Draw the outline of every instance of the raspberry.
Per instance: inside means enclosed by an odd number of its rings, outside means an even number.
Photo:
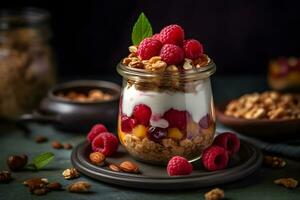
[[[121,129],[122,131],[127,133],[131,132],[134,127],[135,127],[137,123],[135,119],[125,116],[122,116],[121,119]]]
[[[163,116],[165,120],[167,120],[169,124],[169,128],[177,128],[181,130],[185,130],[186,128],[189,115],[190,114],[186,111],[179,111],[172,108],[165,112]]]
[[[100,133],[107,132],[107,128],[102,124],[97,124],[95,125],[94,125],[90,131],[87,136],[87,140],[91,143],[97,135],[98,136]]]
[[[199,126],[203,129],[208,129],[211,123],[211,119],[209,114],[206,114],[205,116],[201,118],[199,122]]]
[[[150,38],[155,39],[161,41],[160,39],[160,35],[161,34],[157,33],[155,34]]]
[[[136,119],[138,124],[142,124],[143,125],[148,126],[152,113],[151,108],[144,104],[139,104],[134,107],[133,113],[133,117]]]
[[[138,51],[137,52],[139,57],[143,60],[147,60],[155,56],[159,55],[159,53],[162,47],[162,43],[158,40],[150,38],[146,38],[139,44],[138,49]]]
[[[192,59],[195,59],[200,57],[203,53],[203,48],[202,44],[198,41],[194,39],[188,39],[190,40],[185,40],[183,43],[183,48],[185,55],[185,57]]]
[[[183,50],[179,47],[175,45],[171,44],[166,44],[161,48],[160,55],[161,59],[167,63],[169,65],[175,64],[173,65],[180,64],[184,59],[184,54]]]
[[[155,142],[160,143],[162,139],[166,138],[167,134],[167,129],[156,127],[151,127],[148,129],[148,133],[149,139]]]
[[[182,157],[178,156],[175,156],[171,158],[171,159],[168,163],[167,167],[167,171],[169,175],[169,176],[184,175],[188,175],[192,173],[193,167],[188,161],[188,160]]]
[[[116,136],[111,133],[107,132],[104,132],[96,137],[93,141],[92,144],[92,150],[95,152],[100,152],[104,154],[106,156],[110,156],[114,154],[117,150],[118,148],[119,142]]]
[[[202,163],[205,168],[210,171],[220,170],[226,168],[229,159],[227,151],[223,148],[218,146],[210,146],[203,151],[202,156]]]
[[[217,136],[214,140],[214,145],[216,145],[222,147],[228,151],[229,155],[233,155],[239,151],[240,145],[240,141],[238,137],[233,133],[229,132],[225,132]]]
[[[173,24],[174,25],[170,25],[163,28],[160,33],[160,38],[163,44],[167,44],[182,45],[182,43],[184,39],[184,30],[179,25]]]

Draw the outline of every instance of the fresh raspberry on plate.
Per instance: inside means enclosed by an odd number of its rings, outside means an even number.
[[[127,133],[131,132],[133,128],[137,125],[137,121],[134,119],[130,117],[124,116],[122,116],[121,119],[121,129],[122,131]]]
[[[166,44],[161,48],[160,55],[161,59],[167,63],[169,65],[175,64],[173,65],[180,64],[184,59],[184,53],[182,49],[178,46],[171,44]]]
[[[184,35],[184,31],[181,26],[174,24],[172,25],[170,25],[163,28],[160,33],[160,40],[161,40],[163,44],[172,44],[181,46],[183,42],[185,34]]]
[[[238,137],[234,133],[230,132],[225,132],[217,136],[214,140],[214,145],[216,145],[222,147],[228,151],[229,155],[233,155],[237,153],[239,151],[240,147],[240,141]]]
[[[168,163],[167,167],[167,171],[169,176],[184,175],[188,175],[192,173],[193,167],[188,161],[188,160],[182,157],[178,156],[175,156],[171,158],[171,159]]]
[[[143,60],[147,60],[153,57],[154,56],[158,56],[162,47],[162,43],[159,40],[151,38],[146,38],[139,44],[138,49],[138,51],[137,52],[139,57]]]
[[[96,137],[94,139],[92,143],[92,150],[95,152],[100,152],[104,154],[106,156],[110,156],[114,154],[117,150],[118,149],[119,141],[117,137],[113,134],[108,132],[103,132],[105,133],[102,133]]]
[[[155,39],[161,41],[160,39],[160,35],[161,34],[157,33],[155,34],[150,38]]]
[[[205,168],[210,171],[214,171],[219,170],[226,168],[228,164],[229,158],[227,151],[223,148],[218,146],[210,146],[203,151],[202,156],[202,163]]]
[[[177,128],[181,130],[185,130],[186,128],[189,115],[190,114],[186,111],[180,111],[172,108],[170,109],[164,113],[163,118],[167,120],[169,124],[169,128]]]
[[[136,118],[137,123],[140,124],[147,126],[148,126],[152,113],[151,108],[148,106],[144,104],[139,104],[135,106],[133,112],[133,116],[135,120]]]
[[[186,57],[190,59],[196,59],[200,57],[203,53],[203,48],[202,44],[198,41],[194,39],[188,39],[190,40],[185,40],[183,43],[183,49],[185,54],[185,58]]]
[[[102,124],[98,124],[94,125],[90,131],[87,136],[87,140],[91,143],[94,139],[95,137],[104,132],[107,132],[107,128]]]

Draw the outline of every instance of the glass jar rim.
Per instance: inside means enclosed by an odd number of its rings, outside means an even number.
[[[145,79],[158,78],[167,79],[171,79],[175,76],[180,80],[184,81],[184,80],[188,81],[205,79],[210,77],[216,70],[216,66],[212,59],[210,59],[210,62],[205,66],[201,67],[197,69],[193,69],[184,71],[184,73],[180,72],[165,72],[167,71],[161,72],[156,72],[148,71],[143,69],[131,68],[125,65],[120,62],[117,66],[117,72],[122,76],[126,78],[133,79],[140,79],[138,80]]]
[[[46,10],[38,8],[28,7],[24,8],[18,9],[6,9],[0,10],[0,30],[9,30],[15,28],[33,26],[40,26],[44,24],[47,24],[50,18],[50,13]]]

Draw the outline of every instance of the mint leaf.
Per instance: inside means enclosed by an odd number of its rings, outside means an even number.
[[[45,152],[47,153],[43,153],[37,156],[33,159],[32,164],[35,166],[36,170],[40,170],[41,169],[45,166],[54,158],[54,154],[50,152]]]
[[[152,27],[146,16],[145,16],[143,12],[139,15],[139,17],[135,24],[134,25],[132,32],[132,43],[135,45],[137,45],[145,38],[152,36]]]

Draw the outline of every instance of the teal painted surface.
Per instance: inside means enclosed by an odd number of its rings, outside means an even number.
[[[31,158],[40,153],[47,151],[53,152],[56,156],[54,161],[45,169],[39,172],[23,172],[13,173],[14,180],[7,184],[0,184],[0,199],[11,200],[41,199],[58,200],[64,200],[68,199],[77,200],[105,200],[109,199],[132,200],[143,200],[164,199],[168,200],[175,199],[195,200],[204,199],[204,193],[213,188],[204,188],[195,190],[175,191],[156,191],[136,190],[107,184],[95,181],[83,176],[74,180],[65,180],[61,174],[64,169],[71,167],[70,160],[71,150],[55,150],[51,148],[50,141],[55,139],[75,145],[84,140],[84,134],[79,134],[63,133],[56,130],[51,125],[34,125],[30,127],[30,134],[25,134],[24,132],[13,127],[0,127],[0,170],[7,169],[5,161],[8,155],[26,153]],[[300,199],[300,187],[293,190],[287,189],[273,184],[273,180],[282,177],[292,177],[300,180],[300,161],[287,159],[287,166],[282,169],[271,169],[263,168],[256,173],[242,180],[232,183],[218,186],[225,190],[225,194],[228,199],[236,199],[251,200],[255,199],[266,200],[295,200]],[[31,195],[26,187],[22,186],[22,182],[28,178],[34,177],[44,177],[49,179],[49,181],[56,181],[61,182],[65,189],[71,183],[80,180],[89,181],[92,185],[91,193],[87,194],[79,194],[69,193],[65,191],[51,192],[44,196],[40,197]],[[264,83],[262,79],[245,77],[234,78],[230,77],[228,78],[217,79],[213,82],[215,95],[218,102],[222,101],[223,99],[259,88],[264,88]],[[37,135],[45,135],[50,139],[48,143],[36,144],[33,139]],[[224,90],[224,85],[230,89]]]

